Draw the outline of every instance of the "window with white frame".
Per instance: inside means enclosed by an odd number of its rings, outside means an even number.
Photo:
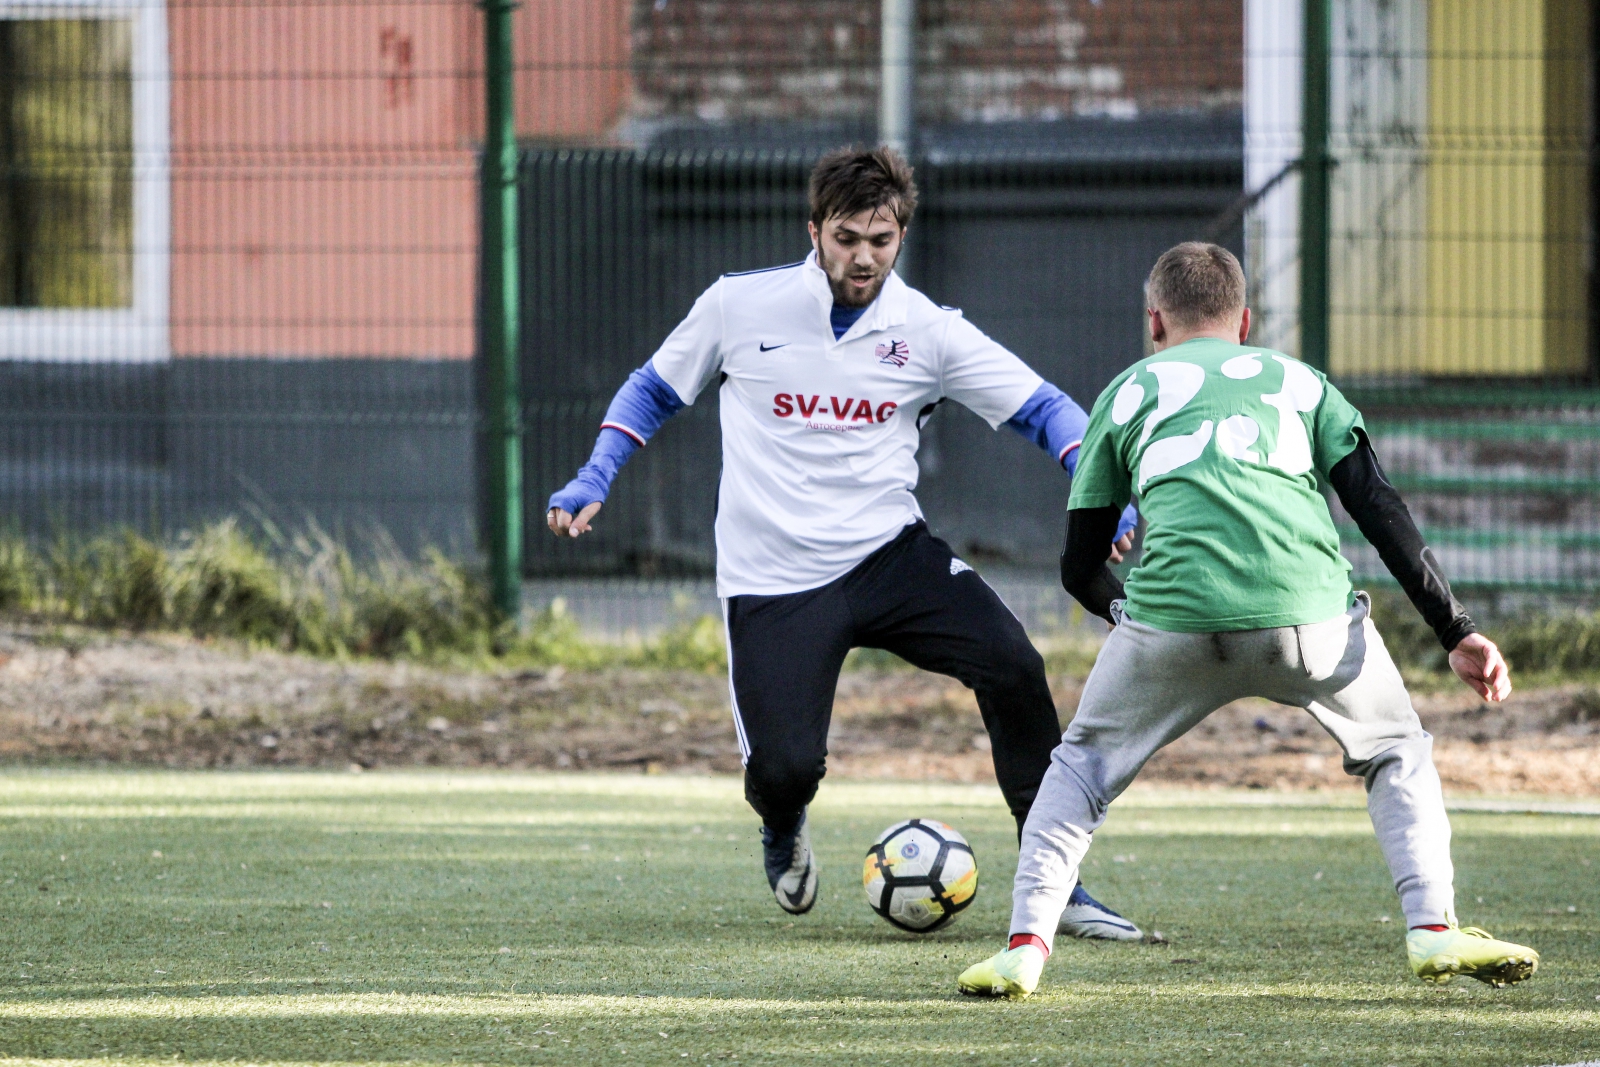
[[[169,225],[167,42],[163,0],[0,0],[0,360],[115,361],[167,359]]]

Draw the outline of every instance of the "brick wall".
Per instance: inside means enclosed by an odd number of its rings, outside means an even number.
[[[929,123],[1054,119],[1087,115],[1130,117],[1155,111],[1235,109],[1242,101],[1243,0],[923,0],[918,6],[918,121]],[[632,47],[634,78],[633,119],[649,122],[768,120],[861,120],[876,116],[880,7],[874,0],[672,0],[658,11],[653,0],[634,0]]]

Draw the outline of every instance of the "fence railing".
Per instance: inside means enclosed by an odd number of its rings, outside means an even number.
[[[1592,594],[1600,591],[1600,391],[1547,391],[1540,402],[1498,403],[1493,389],[1459,389],[1427,405],[1402,393],[1355,394],[1365,405],[1374,443],[1391,481],[1403,493],[1420,527],[1454,585],[1479,591]],[[1358,576],[1368,581],[1387,581],[1387,571],[1347,520],[1340,529]]]
[[[162,532],[240,511],[358,532],[380,525],[408,548],[431,542],[471,553],[479,531],[476,205],[483,112],[482,14],[458,0],[121,0],[75,5],[19,0],[0,6],[0,521],[40,535],[121,524]],[[1330,372],[1367,410],[1380,453],[1456,582],[1483,588],[1589,593],[1600,583],[1600,404],[1596,384],[1594,10],[1581,0],[1330,1]],[[876,138],[880,40],[875,5],[529,0],[514,17],[521,210],[528,575],[703,575],[710,569],[719,447],[714,396],[679,416],[625,470],[594,538],[564,545],[542,533],[543,501],[585,458],[607,399],[719,273],[791,261],[805,254],[805,169],[828,146]],[[1254,0],[1137,0],[1066,6],[977,1],[917,5],[913,151],[924,196],[910,244],[909,280],[966,315],[1086,404],[1115,371],[1142,353],[1140,281],[1161,249],[1185,237],[1215,237],[1244,253],[1262,343],[1296,352],[1301,30],[1296,5]],[[1056,553],[1067,483],[1036,450],[947,405],[923,437],[920,497],[936,527],[974,561],[1047,572]],[[1352,539],[1358,575],[1382,579],[1371,552]]]
[[[626,376],[649,357],[705,287],[724,273],[797,261],[810,252],[804,187],[814,151],[534,151],[524,162],[523,390],[526,400],[528,564],[531,573],[706,573],[713,559],[711,532],[721,460],[714,387],[670,423],[620,474],[592,537],[560,543],[542,530],[545,501],[586,459],[607,402]],[[1238,128],[1215,120],[1169,120],[1015,132],[1007,142],[929,141],[917,161],[920,200],[909,238],[909,281],[938,302],[962,308],[966,317],[1088,406],[1117,372],[1144,352],[1141,282],[1161,250],[1206,228],[1237,199],[1241,179]],[[922,431],[920,499],[933,527],[972,559],[1041,570],[1055,565],[1068,484],[1060,469],[1017,435],[995,431],[957,405],[945,405]],[[1238,247],[1238,221],[1217,237]]]

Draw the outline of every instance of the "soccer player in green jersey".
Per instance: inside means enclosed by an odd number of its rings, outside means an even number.
[[[1037,986],[1057,925],[1097,826],[1149,757],[1226,703],[1254,695],[1305,708],[1342,747],[1346,771],[1365,780],[1370,815],[1406,915],[1408,956],[1416,976],[1437,983],[1462,973],[1499,987],[1531,977],[1540,959],[1535,951],[1456,924],[1449,825],[1427,734],[1372,621],[1367,594],[1353,591],[1322,485],[1331,489],[1446,648],[1453,671],[1485,700],[1500,701],[1511,692],[1509,670],[1495,645],[1475,630],[1373,453],[1360,414],[1323,375],[1293,358],[1245,344],[1250,326],[1243,273],[1233,254],[1215,245],[1186,242],[1162,255],[1146,283],[1150,332],[1156,352],[1113,379],[1093,408],[1070,498],[1061,580],[1069,593],[1113,626],[1024,826],[1008,949],[962,973],[959,988],[972,995],[1027,996]],[[1103,547],[1131,496],[1147,523],[1142,558],[1124,587],[1105,565]]]

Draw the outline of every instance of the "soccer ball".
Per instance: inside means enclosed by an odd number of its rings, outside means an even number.
[[[889,826],[867,852],[862,880],[872,910],[898,929],[916,933],[928,933],[949,924],[974,899],[978,886],[978,872],[974,855],[964,836],[946,824],[928,819],[912,819]]]

